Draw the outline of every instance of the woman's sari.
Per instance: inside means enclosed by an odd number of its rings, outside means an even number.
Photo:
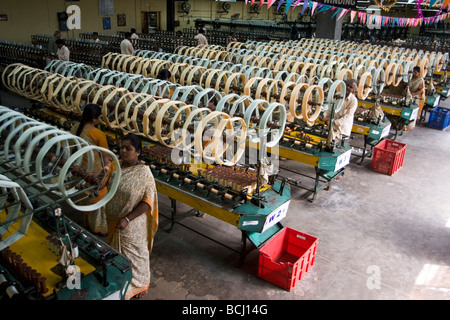
[[[108,229],[106,219],[103,206],[97,210],[86,213],[89,227],[92,232],[97,233],[107,233]],[[80,137],[84,140],[91,145],[98,146],[103,148],[108,149],[108,144],[106,139],[106,135],[100,129],[95,128],[90,130],[84,131],[81,132]],[[94,151],[94,164],[93,173],[98,174],[102,172],[103,168],[103,164],[100,153]],[[85,204],[94,204],[101,200],[107,193],[107,188],[104,188],[97,197],[87,199],[82,202]],[[72,128],[71,132],[75,134],[77,130],[79,123]],[[86,155],[82,163],[82,167],[86,169]]]
[[[416,102],[418,104],[419,108],[417,118],[418,120],[421,116],[422,110],[424,106],[426,97],[425,94],[425,82],[423,78],[419,77],[415,79],[412,78],[410,82],[408,87],[406,99],[406,103],[409,104],[413,99],[414,101],[414,97],[417,97]],[[411,93],[413,93],[419,90],[419,89],[423,89],[420,95],[414,95]],[[414,124],[410,124],[413,128],[415,125],[415,121],[414,120]]]
[[[412,97],[412,93],[418,91],[419,89],[423,89],[421,94],[419,96],[415,95],[421,99],[425,100],[425,92],[424,87],[425,89],[425,83],[423,78],[421,77],[419,77],[415,79],[411,79],[411,80],[408,87],[409,91],[407,96],[407,100],[408,98],[411,99]]]
[[[108,223],[108,239],[111,246],[124,255],[131,261],[132,279],[125,298],[127,300],[141,292],[148,289],[150,282],[150,254],[152,250],[153,240],[158,227],[158,206],[156,185],[152,174],[148,166],[141,165],[131,167],[123,168],[119,185],[115,195],[105,206],[105,211]],[[150,207],[146,212],[130,222],[126,228],[122,230],[116,228],[118,221],[123,218],[132,211],[141,202],[146,202]]]

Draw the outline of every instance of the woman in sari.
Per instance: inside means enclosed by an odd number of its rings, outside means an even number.
[[[419,66],[415,66],[413,69],[413,75],[408,83],[402,80],[398,86],[394,86],[392,83],[387,89],[386,92],[394,95],[399,96],[405,97],[405,102],[407,106],[412,102],[417,103],[419,107],[418,114],[417,118],[412,121],[407,125],[404,125],[402,121],[402,123],[398,123],[395,116],[388,114],[386,116],[392,123],[397,125],[397,129],[399,130],[403,128],[403,130],[407,131],[415,127],[416,119],[420,118],[422,110],[424,106],[425,98],[425,82],[421,75],[421,70]]]
[[[417,119],[421,117],[422,110],[424,106],[425,100],[425,81],[421,75],[421,71],[419,66],[415,66],[413,69],[413,75],[410,81],[406,91],[406,104],[410,104],[411,100],[416,100],[419,107]],[[408,126],[404,129],[407,130],[415,127],[416,120],[414,120]]]
[[[420,67],[417,66],[413,68],[413,75],[408,86],[407,99],[412,99],[416,96],[419,100],[419,104],[421,103],[423,108],[423,103],[425,99],[425,82],[423,78],[420,73]]]
[[[150,281],[150,254],[152,250],[153,240],[158,227],[158,207],[156,185],[150,169],[138,159],[142,149],[142,141],[135,135],[129,134],[123,138],[120,151],[121,161],[121,177],[119,185],[114,197],[105,206],[105,211],[109,228],[108,239],[111,246],[124,255],[131,261],[132,279],[124,299],[141,298],[147,294]]]
[[[71,130],[72,133],[82,138],[91,145],[93,145],[108,149],[108,145],[105,133],[97,128],[98,124],[100,123],[101,107],[96,104],[87,104],[83,109],[82,118],[79,124],[76,124]],[[94,211],[88,212],[85,215],[85,226],[89,228],[90,231],[101,236],[106,236],[108,230],[107,228],[106,217],[104,213],[104,209],[101,208]],[[102,163],[110,161],[109,159],[105,158],[110,156],[103,155],[98,152],[94,152],[94,159],[95,157],[93,172],[95,174],[101,173],[103,169]],[[89,198],[83,202],[87,204],[94,204],[101,200],[107,194],[107,188],[105,188],[94,198]],[[82,162],[82,167],[86,169],[86,158]]]
[[[163,68],[165,69],[162,69],[158,72],[157,79],[160,80],[168,82],[170,82],[171,74],[171,72],[167,69]],[[161,85],[158,89],[158,93],[157,94],[161,97],[166,98],[171,98],[174,92],[170,87],[169,90],[169,96],[167,96],[166,87]]]

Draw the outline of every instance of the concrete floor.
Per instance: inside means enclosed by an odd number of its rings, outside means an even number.
[[[167,232],[170,222],[162,217],[151,257],[152,280],[151,288],[146,298],[150,300],[158,299],[283,300],[361,300],[450,299],[450,199],[448,192],[450,185],[450,135],[448,130],[442,131],[429,128],[424,123],[398,137],[396,141],[407,144],[403,167],[391,177],[370,170],[371,158],[365,160],[360,166],[358,157],[352,157],[351,163],[346,167],[344,179],[333,182],[331,191],[322,191],[314,202],[308,201],[312,192],[292,186],[292,199],[287,217],[281,221],[283,225],[319,238],[315,264],[292,291],[288,292],[258,277],[258,250],[254,250],[247,257],[243,266],[236,268],[235,264],[239,257],[237,253],[193,232],[181,225],[176,225],[171,232]],[[235,249],[240,249],[240,231],[211,216],[200,218],[192,215],[180,221],[185,225],[209,236]],[[287,160],[280,165],[311,176],[315,173],[310,167]],[[170,201],[163,195],[160,199],[160,213],[170,216]],[[304,186],[312,187],[313,179],[297,176]],[[439,105],[450,107],[450,99]],[[293,177],[292,173],[282,171],[281,175]],[[180,204],[179,211],[184,211]]]
[[[155,239],[151,260],[152,277],[150,290],[144,300],[379,300],[450,299],[450,198],[447,193],[450,188],[450,135],[448,129],[444,131],[428,128],[424,123],[398,137],[396,141],[407,144],[403,167],[391,177],[370,170],[371,159],[366,159],[360,166],[358,157],[352,157],[351,162],[346,168],[344,178],[333,183],[330,191],[322,191],[314,202],[310,202],[311,191],[292,186],[292,198],[287,217],[281,221],[283,225],[319,238],[315,264],[290,293],[258,277],[258,250],[250,251],[242,267],[235,267],[240,255],[234,250],[239,250],[241,233],[238,229],[209,215],[202,217],[189,215],[169,233],[170,221],[163,216],[170,216],[170,203],[167,197],[162,195],[159,200],[160,217],[160,228]],[[281,166],[312,177],[314,172],[312,167],[287,160]],[[24,106],[28,103],[2,91],[1,104],[7,106]],[[282,170],[281,175],[300,180],[302,185],[310,189],[313,185],[313,179]],[[188,212],[190,208],[179,203],[178,212]],[[221,243],[217,243],[187,228],[192,228]],[[441,102],[440,106],[450,108],[450,99]],[[357,137],[351,144],[359,144]]]

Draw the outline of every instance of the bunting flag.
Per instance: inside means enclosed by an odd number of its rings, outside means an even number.
[[[309,1],[304,0],[304,4],[301,12],[301,15],[303,15],[305,11],[309,4]]]
[[[443,2],[435,16],[429,17],[424,17],[420,9],[420,5],[427,0],[416,0],[416,6],[419,12],[418,16],[414,18],[396,17],[383,16],[373,13],[369,13],[353,10],[353,8],[336,7],[328,4],[326,4],[319,0],[321,2],[306,0],[278,0],[277,10],[285,3],[286,5],[286,14],[290,7],[295,8],[303,1],[301,15],[303,15],[308,7],[310,8],[310,15],[324,12],[329,10],[333,10],[335,11],[331,18],[336,17],[337,20],[344,18],[347,13],[350,13],[350,21],[352,24],[357,16],[359,19],[359,23],[365,25],[387,26],[414,27],[425,25],[433,24],[450,18],[450,13],[448,12],[442,13],[443,9],[448,7],[450,10],[450,0],[443,0]],[[277,0],[267,0],[267,7],[270,8]],[[256,0],[245,0],[245,4],[253,5]],[[430,7],[434,5],[438,0],[430,0]],[[260,0],[260,8],[265,2],[265,0]]]
[[[338,8],[335,12],[331,18],[334,18],[342,9],[343,8]]]
[[[316,2],[314,2],[312,7],[311,16],[313,15],[318,3]]]
[[[295,2],[293,9],[297,7],[301,0],[296,0],[296,4]],[[264,0],[262,0],[262,1],[263,1]]]
[[[332,8],[332,7],[328,5],[324,5],[319,9],[318,13],[324,12]]]
[[[286,13],[287,13],[292,3],[292,0],[286,0]]]
[[[337,19],[338,20],[342,18],[343,18],[343,15],[344,17],[349,10],[347,9],[343,9],[341,14],[340,15]]]
[[[356,16],[357,12],[355,11],[351,11],[351,16],[350,14],[351,19],[351,23],[353,23],[354,17]]]
[[[268,3],[268,8],[270,8],[273,4],[275,1],[276,0],[268,0],[267,5]]]
[[[377,18],[377,26],[381,26],[382,24],[382,18],[384,18],[380,15],[378,15]]]

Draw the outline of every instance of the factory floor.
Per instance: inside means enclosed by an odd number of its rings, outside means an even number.
[[[290,293],[258,277],[258,250],[252,250],[241,267],[236,267],[239,256],[236,252],[186,228],[191,228],[239,251],[241,234],[239,230],[211,216],[201,217],[191,215],[186,218],[169,233],[170,221],[162,216],[151,256],[152,281],[149,292],[145,299],[193,299],[308,300],[377,300],[450,299],[450,198],[447,193],[450,188],[450,135],[448,130],[444,131],[428,128],[425,122],[398,137],[396,141],[407,144],[403,166],[391,177],[370,170],[371,157],[359,165],[359,157],[353,156],[341,180],[332,182],[332,189],[321,191],[314,202],[310,202],[311,192],[302,188],[291,186],[292,198],[287,216],[282,221],[283,225],[319,238],[315,263]],[[280,166],[314,177],[314,168],[289,160],[281,162]],[[300,180],[301,186],[312,189],[313,179],[282,170],[279,174]],[[160,213],[170,217],[170,203],[167,197],[160,196]],[[177,209],[181,212],[191,209],[180,204]],[[450,98],[439,106],[450,108]],[[351,141],[357,145],[363,145],[361,141]]]
[[[450,198],[447,193],[450,188],[450,130],[442,131],[430,128],[423,121],[413,129],[398,136],[396,141],[407,144],[403,166],[392,177],[370,170],[371,158],[366,158],[361,165],[357,156],[352,156],[350,164],[346,166],[344,178],[332,182],[330,190],[321,191],[314,202],[310,202],[314,171],[313,167],[286,160],[281,162],[281,167],[301,173],[300,175],[282,169],[280,174],[300,181],[300,187],[291,186],[292,198],[287,216],[282,221],[282,225],[319,238],[315,263],[292,290],[287,291],[257,276],[259,249],[254,249],[247,255],[243,265],[238,267],[241,232],[236,228],[207,214],[201,217],[189,213],[190,208],[178,202],[178,214],[188,213],[170,232],[170,200],[162,194],[159,199],[160,226],[154,241],[154,248],[151,254],[151,285],[144,300],[255,300],[264,301],[281,300],[450,300]],[[16,99],[2,91],[2,105],[14,105]],[[362,145],[361,136],[350,141],[352,145]],[[450,99],[440,102],[440,106],[450,108]]]

